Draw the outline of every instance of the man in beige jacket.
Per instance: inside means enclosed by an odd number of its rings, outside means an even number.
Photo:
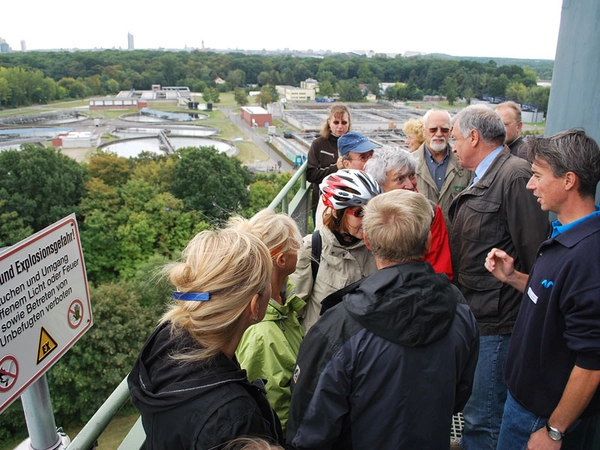
[[[413,154],[418,160],[416,172],[417,178],[417,190],[430,200],[439,205],[442,210],[449,231],[451,226],[448,218],[448,211],[453,198],[469,185],[472,179],[472,172],[460,167],[456,156],[452,152],[449,142],[451,117],[447,111],[431,109],[423,116],[423,134],[425,141]]]

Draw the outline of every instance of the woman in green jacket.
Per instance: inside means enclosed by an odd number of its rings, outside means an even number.
[[[297,314],[305,305],[304,301],[295,294],[295,289],[288,277],[296,268],[298,250],[302,242],[302,237],[294,220],[284,214],[277,214],[268,209],[260,212],[249,220],[238,218],[233,219],[232,225],[256,235],[265,243],[270,252],[273,263],[273,270],[271,278],[271,297],[264,319],[246,330],[236,351],[236,355],[242,368],[246,369],[251,379],[258,378],[266,380],[267,398],[278,415],[285,433],[291,395],[290,384],[300,344],[304,336],[303,328],[299,322]]]

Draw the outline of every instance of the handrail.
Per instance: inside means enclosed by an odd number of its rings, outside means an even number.
[[[310,192],[306,178],[307,162],[304,162],[271,203],[268,208],[275,210],[281,204],[281,212],[290,216],[296,221],[302,235],[307,234],[309,226],[309,217],[310,207],[309,200]],[[296,184],[300,179],[300,185],[298,190],[291,201],[288,202],[288,194],[294,189]]]
[[[98,438],[106,428],[110,422],[120,409],[130,398],[127,382],[127,377],[125,377],[113,392],[92,417],[67,447],[67,450],[88,450],[94,447],[94,445]],[[140,449],[145,441],[144,437],[135,448]]]
[[[304,185],[306,182],[305,176],[306,172],[307,162],[304,162],[288,182],[274,199],[269,206],[270,209],[275,209],[279,204],[283,204],[287,198],[288,193],[292,190],[297,181],[302,177]],[[287,210],[281,212],[287,213]]]

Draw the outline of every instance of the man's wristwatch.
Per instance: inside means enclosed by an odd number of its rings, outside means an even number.
[[[549,436],[552,440],[557,441],[561,441],[563,438],[564,434],[559,430],[553,427],[547,421],[546,426],[546,428]]]

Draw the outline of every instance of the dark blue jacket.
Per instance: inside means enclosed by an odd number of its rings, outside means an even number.
[[[509,390],[515,399],[531,412],[542,417],[550,417],[560,400],[574,365],[590,370],[600,370],[600,264],[598,259],[600,254],[600,217],[593,217],[541,244],[536,262],[530,274],[506,359],[505,376]],[[600,412],[600,394],[598,391],[585,411],[584,416]]]
[[[452,415],[462,408],[470,395],[478,351],[478,335],[476,321],[457,288],[452,285],[445,274],[436,274],[428,262],[398,264],[382,269],[342,291],[343,301],[326,312],[309,331],[301,346],[292,385],[292,397],[287,436],[288,444],[298,449],[384,449],[448,449]]]

